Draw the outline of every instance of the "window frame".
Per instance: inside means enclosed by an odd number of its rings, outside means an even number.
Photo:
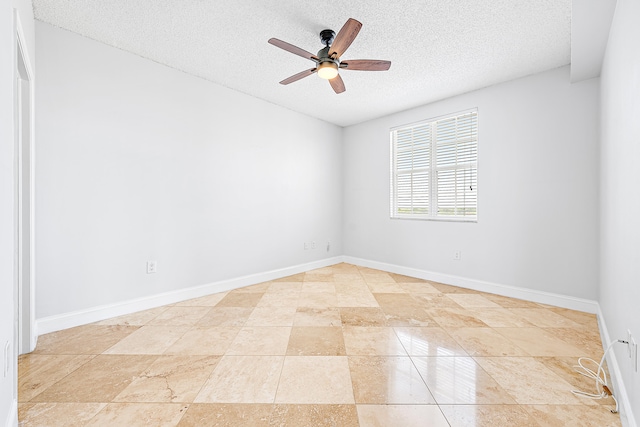
[[[468,109],[390,128],[389,132],[390,144],[390,219],[397,219],[424,220],[433,221],[458,222],[478,222],[479,214],[479,145],[480,141],[479,128],[479,118],[478,107]],[[475,169],[475,215],[438,215],[438,188],[437,181],[438,171],[445,170],[464,170],[457,161],[454,165],[437,167],[437,140],[434,136],[438,133],[433,129],[437,123],[446,120],[462,117],[475,112],[475,161],[460,163]],[[426,125],[430,126],[428,181],[428,214],[410,213],[398,213],[398,188],[397,177],[400,175],[397,168],[398,164],[397,147],[395,136],[398,131],[415,129]],[[404,170],[403,173],[412,174],[414,170],[420,170],[424,168],[416,168],[412,165],[410,169]],[[415,200],[412,188],[411,193],[411,203]]]

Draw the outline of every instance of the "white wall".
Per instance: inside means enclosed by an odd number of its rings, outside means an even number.
[[[38,94],[37,211],[37,318],[46,317],[333,257],[341,253],[341,128],[331,125],[183,73],[43,23],[36,22],[36,48],[39,64]],[[146,274],[146,260],[157,260],[157,274]],[[318,241],[317,250],[303,250],[303,241]],[[326,240],[332,241],[331,251],[326,252]]]
[[[343,237],[344,253],[350,256],[501,285],[511,286],[593,300],[597,298],[598,256],[598,79],[570,85],[568,66],[480,90],[347,128],[344,134],[344,198]],[[411,220],[390,220],[389,212],[389,128],[475,107],[479,110],[479,219],[477,223],[464,223]],[[455,249],[463,252],[461,261],[452,260]]]
[[[14,213],[15,209],[14,192],[15,186],[14,125],[15,43],[14,7],[18,12],[25,39],[28,52],[31,56],[35,50],[34,45],[33,14],[30,0],[13,0],[0,3],[0,285],[0,425],[17,425],[17,392],[16,388],[17,368],[17,339],[15,332],[14,313],[17,308],[15,303],[14,274]],[[6,342],[10,343],[9,371],[7,376],[3,376],[4,348]]]
[[[601,75],[601,176],[601,247],[600,302],[611,340],[626,338],[627,330],[631,331],[636,341],[640,343],[640,131],[640,52],[636,43],[640,38],[640,3],[636,0],[618,0]],[[634,372],[625,345],[615,345],[614,350],[635,419],[640,421],[640,373]]]

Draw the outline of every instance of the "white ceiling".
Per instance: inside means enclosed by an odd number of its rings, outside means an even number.
[[[379,2],[360,0],[340,1],[272,0],[33,0],[35,18],[40,20],[287,108],[342,126],[350,125],[512,79],[570,64],[572,0],[407,0]],[[337,32],[350,16],[363,23],[362,31],[341,59],[382,59],[392,61],[391,69],[385,72],[341,71],[347,91],[337,96],[327,82],[314,75],[283,87],[278,82],[302,70],[312,68],[314,63],[268,44],[267,39],[275,37],[314,53],[322,47],[318,34],[322,29],[329,28]]]

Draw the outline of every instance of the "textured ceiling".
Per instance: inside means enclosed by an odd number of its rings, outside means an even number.
[[[339,1],[271,0],[34,0],[34,14],[37,19],[287,108],[342,126],[350,125],[512,79],[569,64],[571,40],[571,0],[407,0],[380,2],[361,0]],[[391,70],[382,72],[341,71],[347,91],[337,96],[327,82],[313,75],[287,86],[279,85],[279,81],[314,65],[309,61],[268,44],[267,39],[275,37],[315,53],[322,47],[318,34],[322,29],[329,28],[337,32],[350,16],[363,23],[362,31],[341,59],[382,59],[392,61]]]

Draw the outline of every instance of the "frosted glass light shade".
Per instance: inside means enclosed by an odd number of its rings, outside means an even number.
[[[320,64],[319,63],[317,73],[319,77],[327,80],[335,78],[338,74],[338,69],[337,64],[331,62],[324,62]]]

